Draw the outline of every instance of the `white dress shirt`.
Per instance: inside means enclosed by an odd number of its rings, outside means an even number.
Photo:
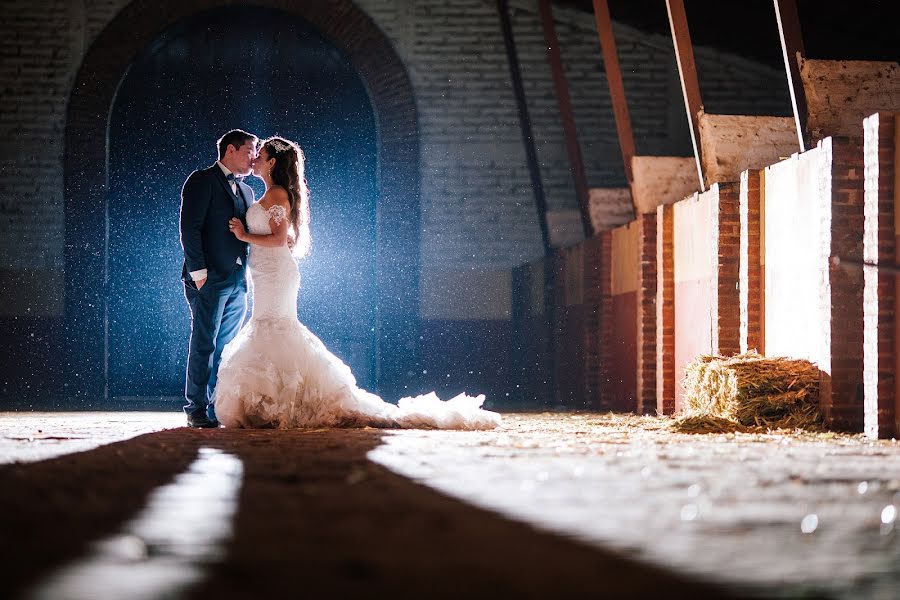
[[[203,280],[207,278],[208,274],[208,270],[204,268],[196,271],[191,271],[189,274],[193,282],[194,281]],[[233,173],[218,160],[216,163],[225,175],[226,177]],[[236,195],[238,194],[237,182],[234,180],[229,181],[232,192]],[[242,264],[241,258],[237,257],[236,264]]]

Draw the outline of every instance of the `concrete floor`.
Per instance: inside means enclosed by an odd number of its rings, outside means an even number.
[[[84,586],[82,597],[97,597],[96,582],[126,580],[131,597],[147,581],[147,597],[278,595],[286,588],[364,596],[493,594],[502,596],[722,596],[892,598],[900,596],[900,533],[896,529],[900,496],[900,444],[834,434],[776,435],[688,435],[669,432],[666,419],[603,414],[509,414],[501,430],[482,432],[343,430],[253,431],[175,429],[142,435],[182,424],[180,415],[169,413],[0,413],[0,462],[12,463],[0,468],[0,560],[8,586],[33,597],[58,597]],[[207,514],[193,517],[183,507],[204,494]],[[202,523],[214,513],[223,530],[203,526],[204,543],[191,522]]]
[[[22,411],[18,412],[0,412],[0,465],[13,462],[32,462],[92,449],[102,445],[124,440],[147,433],[184,426],[184,416],[174,412],[40,412]]]

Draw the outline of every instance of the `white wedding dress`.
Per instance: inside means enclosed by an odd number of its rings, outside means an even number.
[[[215,411],[220,422],[227,427],[389,427],[457,429],[489,429],[500,424],[500,415],[480,408],[485,396],[472,397],[462,394],[447,401],[440,401],[434,393],[400,400],[397,405],[385,402],[379,397],[358,387],[349,367],[327,349],[321,341],[297,319],[296,305],[300,279],[297,265],[288,247],[267,247],[252,245],[249,265],[252,284],[253,310],[251,318],[223,351],[215,394]],[[246,215],[249,232],[256,234],[270,234],[269,219],[278,221],[286,217],[284,208],[276,205],[265,211],[258,202],[250,207]]]

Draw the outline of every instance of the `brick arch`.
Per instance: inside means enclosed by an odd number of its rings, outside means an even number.
[[[65,344],[69,395],[90,403],[107,398],[107,253],[108,123],[117,90],[135,57],[172,25],[193,16],[222,6],[215,0],[136,0],[120,11],[90,46],[75,79],[67,109],[64,162],[65,184]],[[376,271],[378,318],[376,376],[381,392],[394,392],[417,357],[418,329],[419,217],[419,145],[417,112],[411,83],[402,61],[372,19],[347,0],[252,0],[243,4],[278,10],[308,22],[348,58],[367,88],[376,116],[378,159],[378,197],[376,211]]]

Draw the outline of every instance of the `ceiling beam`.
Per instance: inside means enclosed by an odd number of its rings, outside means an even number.
[[[683,0],[666,0],[667,9],[680,79],[699,181],[700,191],[706,191],[702,167],[699,133],[699,115],[703,108],[692,44]]]
[[[800,60],[805,54],[799,15],[796,4],[796,0],[773,0],[781,44],[784,63],[798,138],[800,151],[805,151],[807,146],[806,142],[807,108],[805,93],[800,75]]]
[[[593,237],[593,227],[591,223],[589,209],[589,192],[583,159],[578,139],[567,81],[564,72],[559,42],[556,33],[550,0],[537,0],[547,48],[547,53],[555,88],[557,102],[563,125],[570,168],[574,180],[576,195],[580,212],[584,235],[586,239]]]
[[[635,154],[635,145],[633,133],[617,51],[610,12],[607,0],[593,0],[595,18],[603,59],[605,73],[611,98],[615,122],[627,181],[630,187],[633,182],[632,159]]]

